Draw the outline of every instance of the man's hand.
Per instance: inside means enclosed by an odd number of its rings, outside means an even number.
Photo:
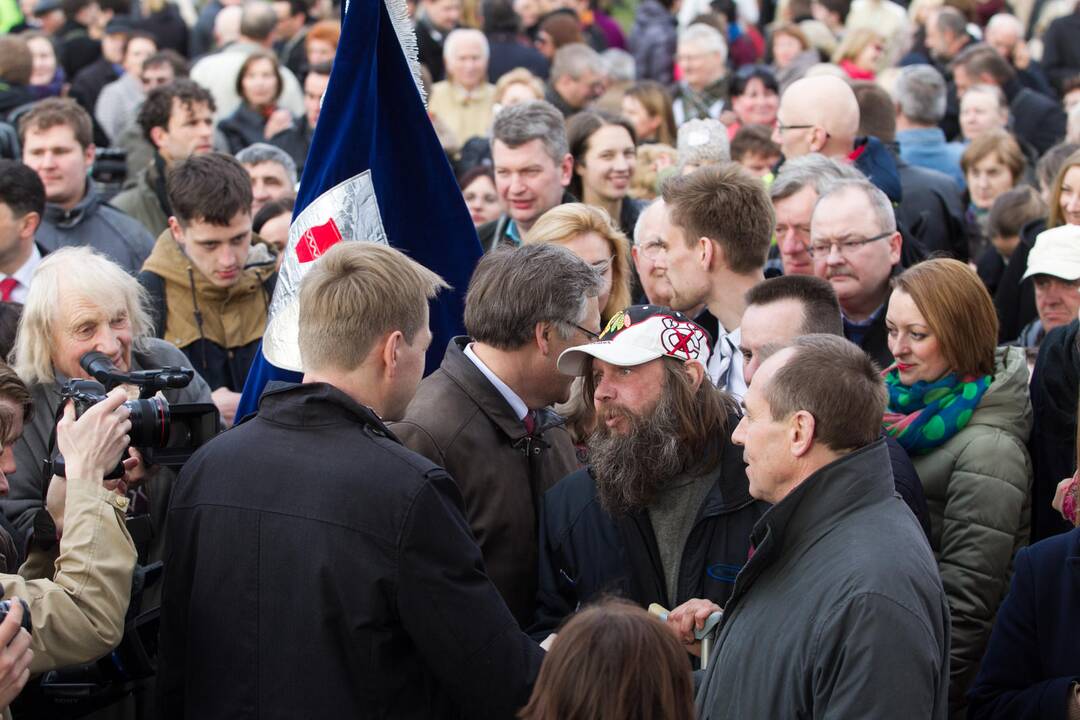
[[[232,426],[241,396],[241,394],[229,390],[224,386],[214,390],[211,394],[211,399],[218,409],[223,422],[228,426]]]
[[[129,434],[131,427],[128,409],[122,405],[127,398],[124,388],[115,388],[101,401],[88,408],[79,419],[75,420],[75,410],[72,402],[68,402],[57,428],[57,445],[65,460],[67,478],[79,480],[90,478],[100,480],[114,469],[130,442]]]
[[[694,632],[703,628],[710,615],[718,611],[722,611],[721,607],[711,601],[702,599],[691,599],[668,613],[667,624],[690,653],[696,656],[700,656],[700,641],[695,637]]]
[[[29,670],[33,655],[30,645],[30,635],[21,626],[23,615],[23,605],[17,598],[11,598],[11,605],[6,617],[0,625],[0,675],[0,708],[6,708],[19,694],[29,678]]]

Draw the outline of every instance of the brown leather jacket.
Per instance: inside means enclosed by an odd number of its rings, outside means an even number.
[[[541,495],[578,466],[572,441],[560,417],[550,410],[541,410],[534,437],[528,437],[524,425],[504,398],[463,352],[470,339],[463,336],[452,339],[439,369],[423,380],[402,421],[390,427],[406,446],[445,468],[461,489],[470,526],[481,549],[487,572],[521,626],[528,625],[535,609],[538,572],[538,515]]]

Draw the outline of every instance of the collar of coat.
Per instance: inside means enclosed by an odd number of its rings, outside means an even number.
[[[518,440],[527,436],[524,424],[516,415],[507,401],[468,357],[464,353],[464,348],[473,340],[466,336],[459,336],[452,339],[444,356],[440,369],[453,382],[458,385],[495,426],[512,440]],[[537,411],[537,424],[533,437],[542,436],[545,431],[565,424],[563,418],[553,411],[546,408]]]
[[[302,427],[308,429],[329,426],[349,422],[362,424],[374,434],[401,444],[372,409],[358,402],[341,390],[327,383],[310,383],[302,384],[273,381],[268,383],[259,401],[259,413],[248,416],[244,422],[257,418],[288,426]]]
[[[238,281],[226,289],[215,285],[190,262],[167,228],[159,237],[143,268],[161,277],[165,284],[166,317],[162,320],[163,338],[182,349],[200,339],[210,340],[225,349],[241,347],[262,337],[267,319],[268,298],[262,284],[276,271],[273,255],[267,262],[252,263],[253,257],[263,257],[255,251],[264,244],[253,238],[252,254]]]
[[[883,438],[844,456],[817,470],[762,516],[754,528],[751,537],[755,551],[751,561],[759,567],[770,564],[789,547],[809,547],[818,538],[826,534],[857,510],[886,500],[895,495],[895,485],[891,472],[891,463],[886,442]]]

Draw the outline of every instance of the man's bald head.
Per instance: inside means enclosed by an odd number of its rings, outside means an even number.
[[[852,151],[860,120],[859,108],[854,92],[845,80],[831,76],[815,76],[801,79],[791,84],[782,96],[778,117],[779,123],[773,139],[781,145],[785,157],[792,158],[815,152],[830,156],[845,156]]]

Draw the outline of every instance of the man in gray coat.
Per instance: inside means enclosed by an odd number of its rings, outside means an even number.
[[[733,435],[733,442],[743,446],[751,495],[774,504],[752,530],[752,556],[737,577],[696,701],[701,720],[724,718],[947,718],[948,706],[949,652],[949,610],[931,549],[921,528],[894,490],[886,444],[879,432],[887,394],[874,365],[854,344],[835,336],[807,335],[762,363],[745,398],[746,413]],[[687,645],[694,641],[693,631],[718,607],[704,600],[691,600],[673,611],[668,622]]]

